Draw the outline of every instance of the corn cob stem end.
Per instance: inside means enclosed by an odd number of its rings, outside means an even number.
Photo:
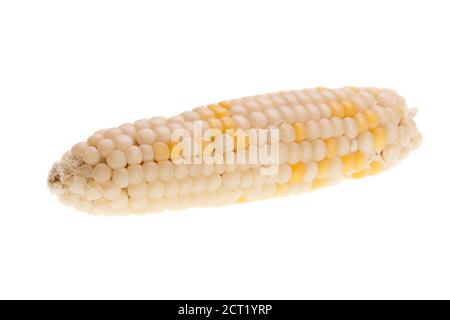
[[[67,152],[59,162],[54,163],[49,173],[47,182],[48,186],[52,193],[59,195],[64,194],[67,187],[67,182],[70,178],[79,174],[82,161],[79,157],[74,156],[71,152]]]

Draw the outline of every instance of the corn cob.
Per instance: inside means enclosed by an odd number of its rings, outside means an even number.
[[[345,87],[338,89],[317,88],[246,97],[195,108],[170,118],[157,117],[124,124],[119,127],[97,131],[85,141],[78,143],[53,166],[48,177],[48,185],[64,204],[95,214],[122,214],[156,212],[166,209],[178,209],[238,203],[284,195],[295,194],[334,184],[344,178],[360,178],[376,174],[392,167],[420,145],[422,138],[413,120],[416,110],[407,108],[405,100],[394,91],[386,89]]]

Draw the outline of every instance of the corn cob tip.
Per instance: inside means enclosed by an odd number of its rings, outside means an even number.
[[[67,180],[71,177],[78,175],[82,164],[82,160],[78,157],[75,157],[72,153],[68,152],[63,157],[59,162],[54,163],[49,173],[47,181],[48,186],[52,193],[59,195],[64,194],[67,187]]]

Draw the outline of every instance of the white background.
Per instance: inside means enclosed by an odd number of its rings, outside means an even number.
[[[1,111],[0,204],[0,298],[283,298],[450,298],[449,133],[450,9],[447,1],[190,1],[2,1],[0,5],[0,107]],[[46,188],[47,174],[53,162],[75,143],[98,129],[157,115],[170,116],[202,104],[259,93],[319,86],[337,87],[346,85],[390,87],[405,96],[409,105],[420,109],[416,121],[425,138],[423,146],[393,170],[372,178],[348,182],[310,194],[213,209],[197,209],[135,217],[93,217],[63,206]]]

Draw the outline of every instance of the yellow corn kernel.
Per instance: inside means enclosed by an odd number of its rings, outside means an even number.
[[[361,152],[358,151],[353,154],[354,162],[354,171],[357,172],[363,171],[365,169],[367,162],[365,155]]]
[[[361,170],[363,171],[356,172],[351,175],[351,178],[354,179],[360,179],[365,177],[369,175],[369,170]]]
[[[336,117],[343,118],[345,117],[345,110],[343,106],[340,103],[336,102],[330,102],[329,105],[331,109],[332,113],[332,115]]]
[[[221,101],[223,102],[219,102],[219,105],[228,110],[229,109],[232,107],[232,103],[228,101]]]
[[[280,196],[281,195],[287,194],[286,193],[287,189],[287,185],[285,184],[277,184],[276,187],[276,194]]]
[[[354,159],[353,154],[348,154],[346,155],[341,157],[342,167],[342,172],[344,175],[349,173],[353,171],[354,169],[355,164],[353,163],[355,162]]]
[[[289,179],[289,183],[294,183],[298,182],[302,180],[305,174],[305,164],[301,162],[300,162],[291,166],[292,171],[292,175],[290,181]]]
[[[248,149],[249,145],[249,139],[250,141],[249,135],[244,132],[245,131],[239,130],[241,131],[235,131],[233,135],[234,143],[234,147],[235,151]]]
[[[215,118],[209,118],[207,121],[210,127],[211,128],[216,129],[222,132],[223,132],[224,128],[221,121],[219,119]]]
[[[356,122],[358,128],[358,132],[361,133],[367,131],[369,128],[369,124],[366,117],[363,113],[357,113],[354,118]]]
[[[231,117],[225,116],[226,117],[222,117],[221,119],[225,132],[228,129],[235,129],[235,125]]]
[[[169,150],[173,150],[171,149],[176,146],[179,142],[180,144],[180,140],[176,141],[177,140],[169,140],[171,141],[167,142],[167,146],[169,147]]]
[[[344,108],[346,118],[347,117],[352,117],[354,116],[356,112],[356,108],[354,103],[352,101],[344,100],[340,102],[342,103],[341,104]]]
[[[373,175],[380,173],[384,168],[384,163],[380,161],[372,161],[370,165],[370,174]]]
[[[212,136],[211,138],[207,138],[203,137],[198,141],[199,147],[200,145],[200,150],[202,150],[202,154],[208,153],[212,148],[213,147],[209,145],[212,143]],[[205,150],[206,149],[208,150]]]
[[[295,123],[294,126],[296,138],[295,139],[296,142],[300,142],[306,139],[306,131],[305,127],[303,123]]]
[[[364,113],[366,117],[368,123],[369,129],[372,129],[377,127],[379,123],[378,117],[374,110],[370,109],[367,109]]]
[[[173,161],[181,159],[183,156],[183,143],[181,142],[179,142],[175,144],[170,148],[170,159]]]
[[[167,144],[170,154],[174,147],[175,147],[181,142],[179,141],[174,141],[172,140],[167,143]]]
[[[379,127],[372,129],[371,132],[373,138],[374,150],[377,152],[379,152],[385,147],[386,143],[385,135],[385,131],[383,127]]]
[[[237,200],[237,203],[241,204],[239,203],[245,203],[247,200],[242,196]]]
[[[157,142],[153,144],[154,158],[157,161],[161,161],[168,160],[170,156],[170,153],[169,148],[167,145],[167,144],[161,142]]]
[[[311,186],[311,190],[313,190],[313,191],[326,186],[327,185],[326,181],[328,180],[324,179],[317,178],[313,180]]]
[[[208,109],[209,109],[214,112],[215,116],[218,118],[225,117],[223,116],[228,116],[229,114],[228,110],[223,107],[219,104],[210,104],[212,105],[208,105]]]
[[[325,140],[326,150],[326,157],[330,159],[330,158],[334,158],[337,154],[338,146],[336,139],[332,138]]]
[[[330,169],[330,161],[327,159],[323,159],[317,163],[318,169],[317,178],[319,179],[323,179],[327,177],[329,173]]]

